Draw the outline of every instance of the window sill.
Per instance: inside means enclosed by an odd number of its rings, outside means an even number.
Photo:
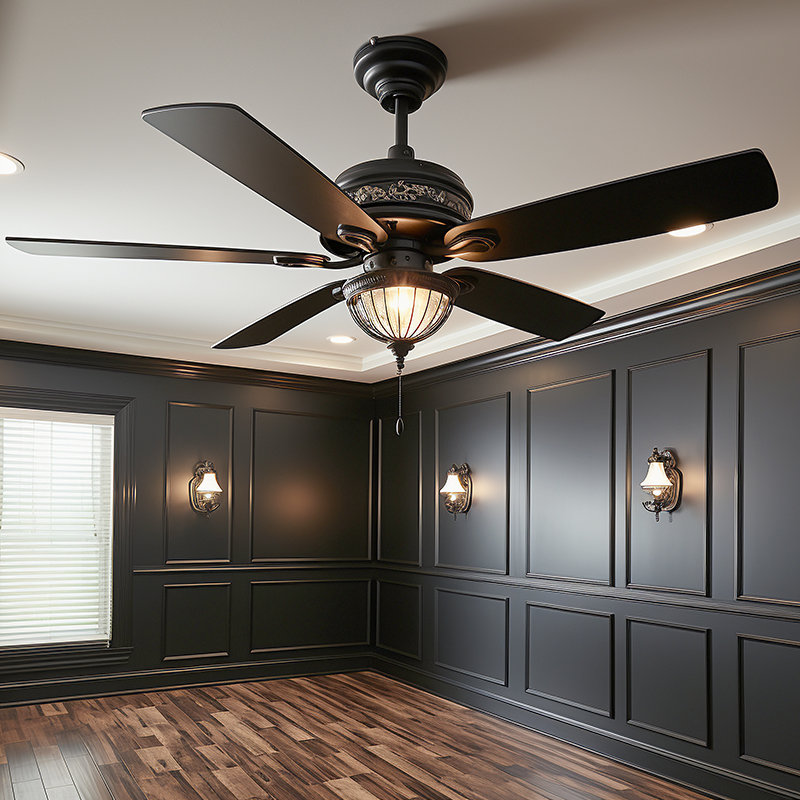
[[[110,647],[104,644],[83,644],[73,645],[65,644],[63,645],[31,646],[10,647],[0,651],[0,674],[53,670],[73,669],[91,666],[125,663],[129,660],[133,647]]]

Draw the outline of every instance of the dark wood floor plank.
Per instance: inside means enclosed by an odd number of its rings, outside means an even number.
[[[47,796],[41,780],[32,780],[18,783],[12,783],[15,800],[47,800]]]
[[[88,752],[81,736],[78,730],[70,730],[57,734],[56,739],[60,750],[64,759],[87,756]]]
[[[7,763],[0,764],[0,800],[13,800],[13,793],[9,770]]]
[[[79,792],[82,800],[114,800],[97,766],[88,754],[65,758],[68,767],[74,783]]]
[[[67,786],[72,784],[71,776],[58,746],[54,746],[33,748],[40,775],[45,789]]]
[[[49,788],[50,789],[45,789],[47,800],[81,800],[81,799],[76,787],[72,784],[69,785]]]
[[[5,745],[5,752],[12,784],[25,783],[40,780],[40,774],[33,747],[29,741],[21,741]]]
[[[115,800],[147,800],[145,796],[128,770],[122,763],[113,763],[115,764],[98,765],[99,770],[114,799]]]

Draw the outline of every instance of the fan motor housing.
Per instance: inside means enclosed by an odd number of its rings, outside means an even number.
[[[460,177],[449,169],[435,163],[405,158],[388,158],[361,163],[346,170],[336,180],[337,185],[355,202],[374,218],[383,222],[393,235],[429,238],[437,227],[449,227],[469,221],[473,208],[473,199]]]

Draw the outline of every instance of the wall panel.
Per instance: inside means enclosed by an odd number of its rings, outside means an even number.
[[[709,647],[708,630],[645,620],[628,619],[627,624],[627,658],[628,720],[630,724],[693,743],[708,746],[710,736]]]
[[[800,693],[797,688],[800,674],[800,642],[773,640],[743,636],[739,638],[740,654],[740,696],[741,700],[740,737],[741,758],[800,776]]]
[[[439,666],[493,683],[506,685],[508,680],[508,598],[446,590],[437,587],[435,610],[435,662]]]
[[[436,566],[464,568],[487,572],[506,573],[508,545],[509,396],[504,395],[449,407],[436,409]],[[468,513],[455,516],[447,513],[438,493],[446,478],[447,470],[454,464],[468,463],[471,470],[473,485],[472,507]]]
[[[163,657],[165,661],[191,658],[228,656],[230,651],[231,583],[197,583],[193,584],[169,584],[164,586],[163,603]]]
[[[321,561],[364,560],[370,557],[371,523],[371,424],[367,420],[255,410],[253,421],[252,530],[252,561],[314,560]]]
[[[531,602],[527,602],[527,692],[610,717],[614,712],[614,642],[613,614]]]
[[[166,563],[226,562],[230,560],[231,535],[232,439],[233,409],[229,407],[187,403],[169,402],[168,407],[168,434],[166,464]],[[212,461],[217,471],[219,484],[224,490],[220,498],[220,507],[208,517],[193,510],[189,503],[189,484],[197,464],[207,460]]]
[[[295,580],[291,581],[260,581],[251,583],[251,653],[257,653],[286,650],[361,645],[370,643],[370,580]]]
[[[404,414],[405,429],[402,436],[396,436],[394,418],[380,420],[379,501],[378,524],[378,560],[384,562],[420,565],[422,541],[422,444],[421,413]]]
[[[800,552],[796,509],[792,501],[797,492],[797,466],[800,449],[800,426],[798,422],[798,398],[800,394],[800,334],[750,344],[741,350],[739,463],[740,483],[739,510],[739,594],[743,597],[795,604],[800,604],[800,581],[798,575]]]
[[[611,584],[613,578],[614,494],[613,450],[614,442],[614,382],[612,373],[606,373],[529,390],[529,517],[528,574],[532,576],[562,578],[598,583]],[[578,490],[581,503],[572,502],[571,495]]]
[[[394,581],[378,580],[377,585],[377,608],[376,613],[377,623],[376,644],[379,648],[395,652],[418,660],[422,660],[422,586],[415,584],[400,583]]]
[[[708,466],[709,363],[707,353],[702,352],[636,367],[629,370],[629,469],[630,479],[627,582],[631,588],[662,589],[694,594],[706,594],[708,585],[708,504],[706,491]],[[650,498],[639,486],[647,471],[647,460],[655,447],[673,450],[683,477],[682,503],[672,516],[662,513],[660,522],[656,523],[655,515],[642,507],[642,502]]]

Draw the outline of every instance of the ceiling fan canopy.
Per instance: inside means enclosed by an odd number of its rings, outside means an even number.
[[[468,262],[497,261],[571,250],[654,235],[764,210],[778,203],[777,185],[769,163],[761,150],[748,150],[649,173],[534,202],[473,219],[473,198],[459,176],[444,166],[417,159],[408,142],[408,117],[444,84],[447,68],[446,54],[428,41],[408,36],[370,38],[354,55],[354,72],[357,83],[395,117],[395,139],[386,158],[363,162],[343,171],[334,182],[254,118],[235,105],[215,103],[170,105],[143,111],[144,121],[317,231],[328,255],[228,248],[7,237],[7,243],[28,253],[66,256],[271,264],[286,267],[334,269],[362,268],[358,275],[321,286],[213,345],[225,349],[265,344],[340,302],[345,302],[355,323],[370,336],[389,345],[400,369],[414,344],[432,335],[446,322],[454,306],[535,335],[561,340],[594,323],[604,312],[576,300],[506,276],[462,264],[439,274],[433,267],[456,257]]]

